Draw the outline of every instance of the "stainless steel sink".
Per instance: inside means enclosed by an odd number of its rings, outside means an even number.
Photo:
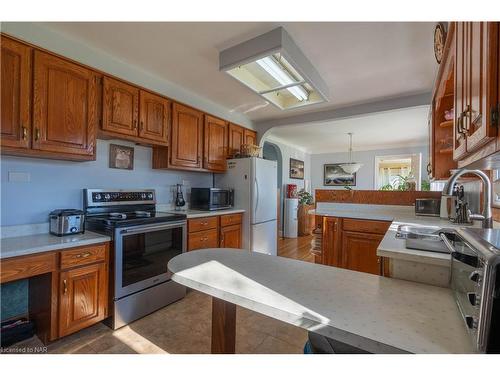
[[[411,249],[421,250],[442,253],[449,253],[449,251],[439,235],[441,231],[440,227],[428,226],[399,225],[396,235],[397,238],[405,239],[405,244],[406,248]]]

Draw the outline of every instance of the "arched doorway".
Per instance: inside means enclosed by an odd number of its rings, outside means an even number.
[[[279,147],[275,144],[266,140],[263,145],[263,149],[262,154],[264,159],[277,161],[277,185],[280,190],[279,202],[278,229],[280,238],[282,235],[283,227],[283,223],[282,219],[283,215],[283,201],[284,197],[283,192],[283,160],[282,153]]]

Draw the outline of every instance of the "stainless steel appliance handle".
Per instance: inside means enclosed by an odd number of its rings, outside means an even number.
[[[439,235],[440,237],[443,241],[450,252],[450,253],[454,253],[455,251],[454,247],[453,246],[446,236],[445,233],[440,233]]]
[[[187,224],[187,222],[185,221],[177,221],[168,224],[156,225],[148,225],[130,228],[127,228],[120,230],[120,234],[125,234],[142,233],[166,229],[176,228],[181,227]]]

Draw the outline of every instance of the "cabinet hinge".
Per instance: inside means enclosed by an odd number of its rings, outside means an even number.
[[[500,104],[499,102],[496,106],[492,106],[491,111],[491,119],[492,125],[498,126],[499,124],[499,120]]]

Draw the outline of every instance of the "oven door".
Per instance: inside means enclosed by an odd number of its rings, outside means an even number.
[[[115,229],[115,300],[169,280],[171,276],[167,268],[168,262],[174,257],[186,251],[187,233],[187,226],[186,221],[180,221],[161,224],[156,224],[119,228]]]

